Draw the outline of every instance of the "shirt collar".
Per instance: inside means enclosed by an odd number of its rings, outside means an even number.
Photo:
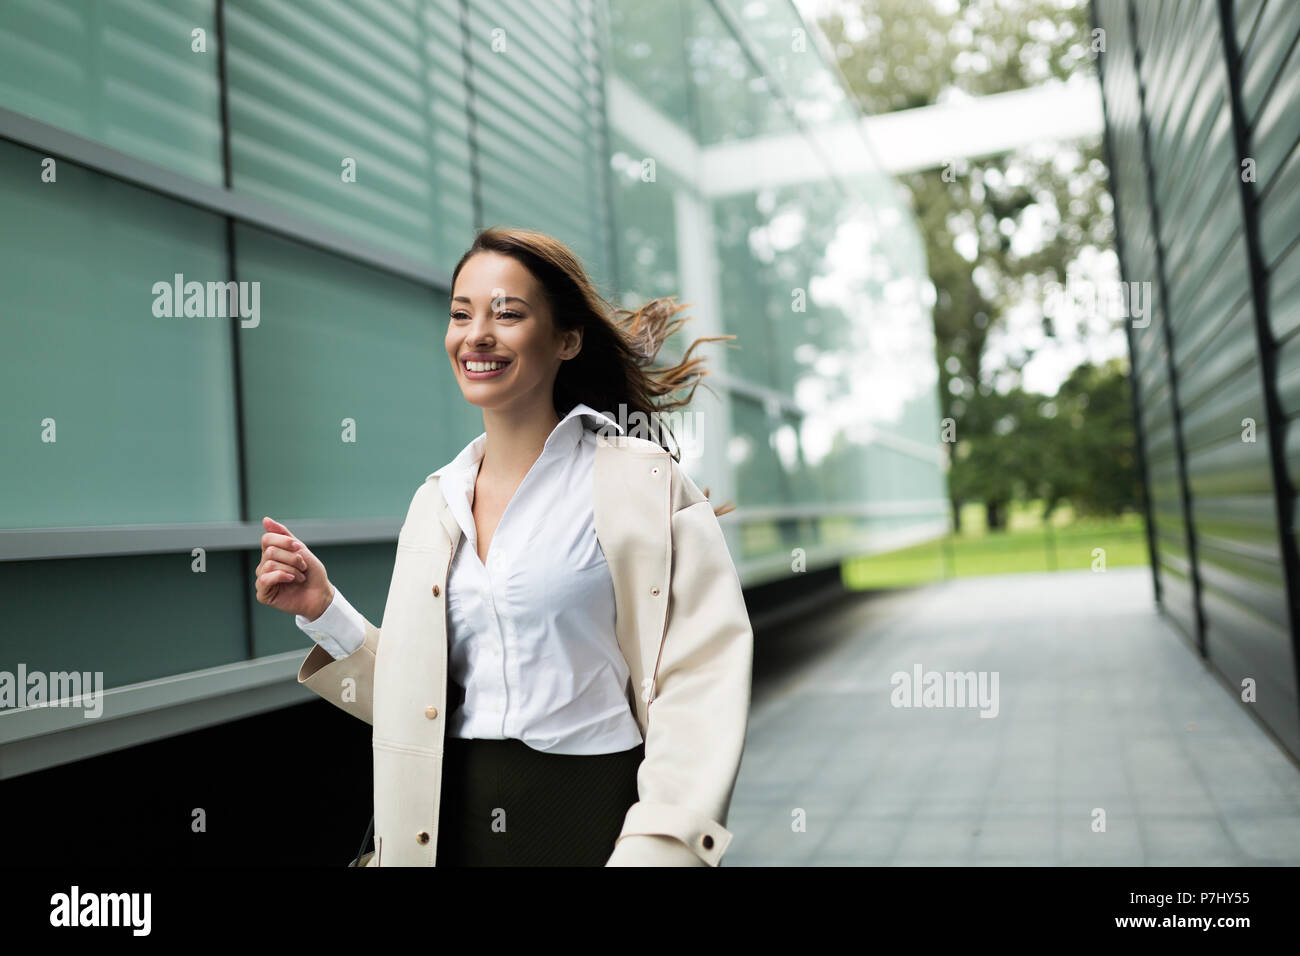
[[[625,433],[623,426],[608,415],[595,409],[584,403],[577,403],[557,424],[548,437],[543,447],[542,456],[547,456],[550,449],[570,451],[577,445],[588,422],[592,424],[592,430],[611,428],[620,435]],[[483,456],[487,437],[485,432],[474,439],[451,461],[428,476],[429,478],[454,473],[461,473],[477,466]]]

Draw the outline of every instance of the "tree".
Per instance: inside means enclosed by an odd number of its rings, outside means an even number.
[[[1066,465],[1067,478],[1064,489],[1077,513],[1087,515],[1114,515],[1140,506],[1140,478],[1137,467],[1135,435],[1132,428],[1131,398],[1128,381],[1128,363],[1121,359],[1113,359],[1099,367],[1086,363],[1076,368],[1062,385],[1055,400],[1056,411],[1063,430],[1057,441]]]
[[[903,175],[925,240],[930,275],[937,292],[933,312],[942,415],[956,421],[958,442],[948,480],[955,523],[965,500],[984,500],[994,529],[1015,489],[1043,497],[1049,513],[1064,496],[1068,478],[1056,471],[1066,456],[1056,444],[1065,434],[1044,410],[1049,397],[1020,392],[1016,385],[1033,349],[992,364],[986,360],[987,345],[1012,308],[1035,300],[1045,282],[1065,283],[1067,268],[1086,247],[1112,248],[1113,229],[1100,136],[1086,143],[1061,144],[1048,155],[1020,151]],[[872,0],[835,9],[822,22],[850,87],[865,112],[874,113],[932,105],[954,89],[976,96],[1018,89],[1083,73],[1094,75],[1086,2],[1065,0],[965,0],[945,5],[930,0]],[[1114,436],[1120,446],[1131,439],[1131,422],[1114,421]],[[1038,242],[1026,243],[1028,221],[1038,224]],[[1060,332],[1044,317],[1044,330],[1049,336]]]

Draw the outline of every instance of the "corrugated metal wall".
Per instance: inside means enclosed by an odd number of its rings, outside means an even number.
[[[1130,285],[1149,282],[1155,299],[1149,323],[1129,320],[1136,416],[1142,448],[1157,600],[1161,608],[1234,691],[1253,685],[1255,698],[1246,704],[1300,757],[1300,703],[1297,699],[1295,501],[1298,431],[1288,425],[1300,412],[1300,298],[1297,199],[1300,194],[1300,112],[1292,106],[1300,80],[1300,5],[1288,0],[1156,0],[1093,0],[1094,23],[1104,34],[1105,51],[1099,54],[1123,279]]]

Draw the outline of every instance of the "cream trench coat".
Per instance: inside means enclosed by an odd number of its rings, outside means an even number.
[[[710,501],[664,449],[647,439],[598,433],[593,478],[594,526],[611,574],[615,594],[617,641],[631,672],[630,702],[646,745],[638,773],[638,801],[630,807],[606,866],[717,866],[733,836],[725,825],[748,724],[753,637],[739,579]],[[335,660],[322,647],[314,646],[299,670],[298,682],[373,727],[375,851],[362,859],[365,866],[435,866],[447,700],[446,589],[451,558],[464,535],[446,505],[435,473],[416,491],[398,538],[396,560],[380,630],[367,621],[364,645],[346,658]]]

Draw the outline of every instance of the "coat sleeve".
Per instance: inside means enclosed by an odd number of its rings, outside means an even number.
[[[362,645],[346,657],[335,659],[321,645],[314,646],[300,667],[297,679],[299,683],[343,710],[373,726],[373,708],[376,656],[381,630],[362,615],[365,626],[365,637]],[[410,522],[421,495],[428,487],[437,488],[426,481],[415,490],[405,521]],[[403,535],[399,531],[399,544]]]
[[[381,632],[367,619],[365,623],[366,635],[363,644],[346,658],[334,659],[321,645],[314,646],[300,667],[297,679],[299,683],[345,711],[373,726],[373,691],[375,667],[375,656]]]
[[[607,866],[717,866],[733,835],[724,828],[744,745],[750,700],[753,636],[740,581],[711,503],[705,498],[675,512],[672,519],[673,552],[668,609],[655,693],[648,707],[645,755],[638,773],[638,802],[630,807]]]

